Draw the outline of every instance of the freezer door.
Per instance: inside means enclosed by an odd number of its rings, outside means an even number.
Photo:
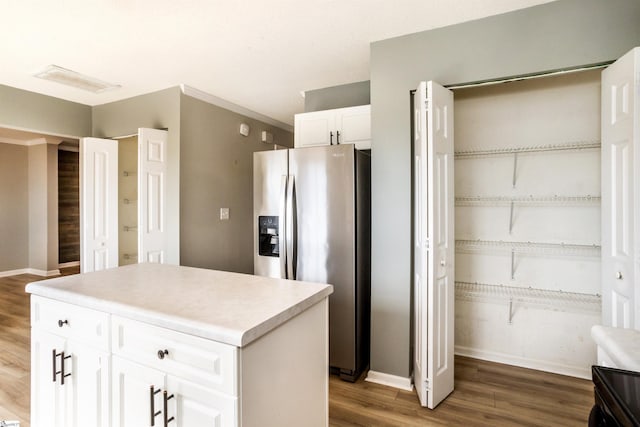
[[[288,165],[288,150],[275,150],[254,153],[253,164],[253,201],[254,269],[254,274],[269,277],[280,278],[284,260],[284,251],[280,250],[284,243],[284,221],[282,217],[284,213],[284,198]],[[259,255],[261,253],[270,255]]]
[[[297,235],[296,280],[328,283],[334,285],[334,292],[330,297],[330,365],[344,369],[355,369],[355,186],[355,167],[354,146],[350,144],[334,146],[294,149],[289,151],[289,181],[294,181],[294,209],[295,221],[291,221],[297,228],[292,232]]]

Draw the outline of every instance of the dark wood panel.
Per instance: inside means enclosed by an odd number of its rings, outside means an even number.
[[[79,153],[60,150],[58,153],[58,187],[59,243],[59,263],[79,261],[80,257],[80,236],[79,195]]]

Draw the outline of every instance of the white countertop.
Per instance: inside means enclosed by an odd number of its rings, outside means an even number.
[[[617,368],[627,370],[640,372],[640,331],[632,329],[627,329],[610,327],[599,325],[594,325],[591,330],[592,337],[598,346],[602,348],[615,364]]]
[[[245,346],[296,315],[319,302],[334,291],[331,285],[271,278],[203,269],[155,264],[136,264],[97,272],[61,277],[27,284],[26,291],[33,294],[114,314],[201,337],[241,347]]]

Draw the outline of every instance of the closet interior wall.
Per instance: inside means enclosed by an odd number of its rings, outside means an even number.
[[[79,191],[79,154],[77,149],[71,151],[67,149],[59,148],[58,153],[58,233],[59,249],[58,260],[59,264],[75,263],[79,262],[80,258]]]
[[[589,378],[590,366],[596,361],[596,349],[590,338],[590,327],[600,320],[600,69],[549,77],[455,90],[455,152],[456,322],[455,331],[456,353],[506,363]]]
[[[138,233],[137,229],[138,221],[138,136],[136,135],[118,140],[118,209],[119,239],[118,243],[119,249],[119,266],[137,263],[138,241]]]

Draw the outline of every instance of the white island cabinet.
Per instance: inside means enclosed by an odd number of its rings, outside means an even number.
[[[32,399],[31,410],[32,426],[115,426],[210,427],[217,426],[326,426],[328,422],[328,298],[333,288],[329,285],[291,281],[209,270],[154,264],[138,264],[98,272],[34,282],[26,287],[32,295]]]

